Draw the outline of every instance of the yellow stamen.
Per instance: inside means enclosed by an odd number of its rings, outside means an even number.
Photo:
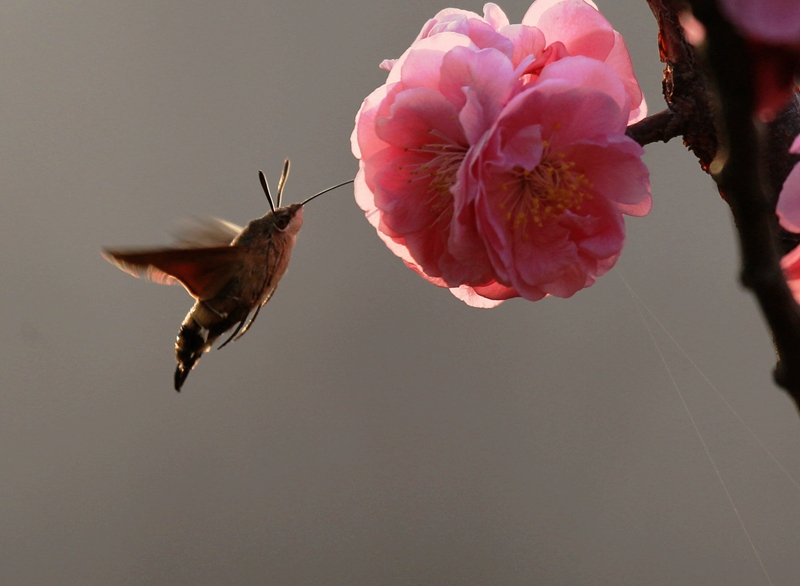
[[[453,197],[450,189],[456,182],[457,172],[467,152],[467,147],[449,142],[442,143],[431,143],[411,150],[431,157],[424,163],[407,165],[409,175],[414,177],[407,179],[409,183],[419,180],[428,180],[427,190],[429,197],[425,203],[436,217],[435,223],[441,218],[449,219],[453,204]],[[436,134],[433,130],[429,134]],[[443,136],[438,138],[446,140]]]
[[[508,212],[507,217],[513,230],[526,230],[529,221],[540,228],[569,210],[578,211],[585,200],[592,199],[592,185],[585,175],[576,168],[576,162],[566,160],[565,153],[551,153],[545,144],[545,149],[540,162],[534,169],[515,167],[511,173],[513,180],[501,183],[501,191],[507,186],[511,188],[497,204],[500,209],[510,208],[514,213]]]

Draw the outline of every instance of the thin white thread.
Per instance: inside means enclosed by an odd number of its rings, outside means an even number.
[[[699,439],[732,508],[760,566],[769,584],[774,586],[764,564],[726,485],[712,455],[711,454],[679,387],[676,380],[671,371],[639,304],[638,296],[633,291],[618,267],[616,272],[628,290],[634,300],[638,312],[646,328],[652,342],[667,372]]]
[[[646,309],[648,313],[661,329],[669,338],[710,387],[719,397],[741,424],[787,478],[795,487],[800,493],[800,485],[790,473],[780,462],[747,424],[724,396],[686,352],[665,327],[636,292],[635,292],[625,283],[630,292],[639,303]]]

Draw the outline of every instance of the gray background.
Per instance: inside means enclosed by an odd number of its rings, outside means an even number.
[[[101,259],[102,245],[165,245],[172,221],[191,214],[216,215],[241,224],[267,210],[255,171],[264,168],[274,185],[284,156],[294,161],[286,197],[292,202],[356,173],[348,139],[360,100],[385,79],[379,61],[400,55],[426,19],[449,2],[354,0],[348,3],[278,0],[254,2],[1,2],[0,7],[0,265],[2,269],[0,408],[0,582],[5,585],[170,584],[478,584],[767,584],[756,559],[622,279],[613,272],[570,300],[511,301],[492,311],[472,309],[412,274],[380,242],[345,188],[309,205],[290,269],[274,298],[245,339],[202,360],[179,396],[171,389],[174,337],[191,301],[184,291],[132,279]],[[771,384],[772,350],[753,302],[736,284],[736,251],[728,211],[690,155],[677,143],[647,147],[654,191],[654,212],[631,222],[621,268],[633,287],[790,473],[800,476],[800,422],[789,400]],[[800,494],[661,332],[654,332],[774,584],[796,584],[800,573]],[[655,25],[644,0],[605,0],[600,7],[628,42],[652,112],[662,109]],[[528,6],[510,1],[503,6],[517,23]],[[481,3],[464,0],[460,7],[481,11]]]

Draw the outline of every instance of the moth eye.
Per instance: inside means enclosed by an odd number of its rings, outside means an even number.
[[[290,222],[291,218],[288,216],[280,216],[276,221],[276,227],[281,230],[283,230],[287,227]]]

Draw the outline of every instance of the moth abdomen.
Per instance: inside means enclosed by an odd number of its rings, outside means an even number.
[[[180,390],[193,366],[204,352],[207,342],[205,338],[200,334],[201,328],[194,319],[189,315],[181,326],[175,344],[175,353],[177,364],[174,376],[174,384],[176,392]]]

